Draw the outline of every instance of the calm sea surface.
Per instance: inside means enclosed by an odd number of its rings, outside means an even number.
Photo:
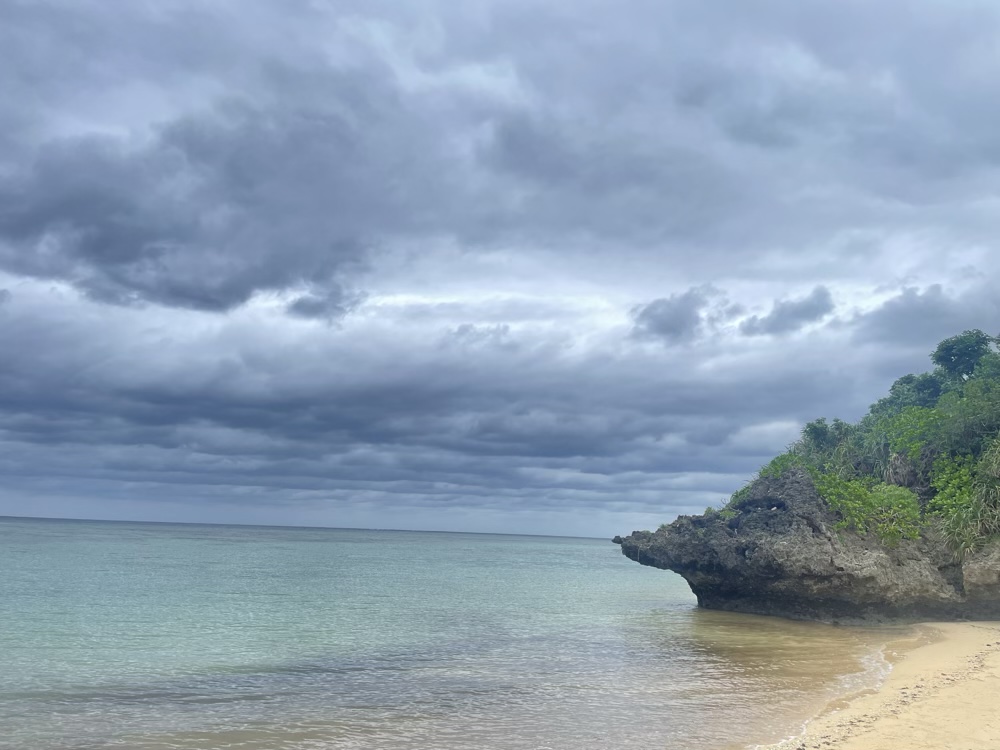
[[[35,750],[116,748],[209,750],[506,748],[717,750],[787,736],[834,694],[876,682],[885,666],[877,650],[884,638],[874,632],[699,611],[681,578],[630,563],[609,540],[439,533],[50,521],[0,518],[0,749]]]

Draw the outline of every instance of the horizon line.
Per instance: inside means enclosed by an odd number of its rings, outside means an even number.
[[[81,518],[49,516],[24,516],[0,514],[0,520],[61,521],[88,523],[109,523],[227,527],[232,526],[246,528],[311,530],[396,532],[409,533],[465,534],[500,536],[522,536],[543,538],[604,540],[604,537],[594,537],[570,535],[534,534],[530,533],[465,531],[425,529],[412,529],[356,527],[318,526],[283,524],[265,524],[182,521],[164,521],[121,519]]]

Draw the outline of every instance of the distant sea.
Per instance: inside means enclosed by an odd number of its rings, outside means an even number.
[[[0,518],[0,748],[22,750],[127,750],[514,749],[638,749],[721,750],[795,734],[805,718],[838,693],[875,684],[885,671],[881,633],[698,610],[682,578],[631,563],[608,540],[471,534],[38,520]]]

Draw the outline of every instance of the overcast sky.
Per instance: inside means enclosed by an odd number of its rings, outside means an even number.
[[[973,326],[1000,333],[1000,96],[1000,6],[993,0],[750,0],[392,0],[0,0],[0,514],[604,535],[651,527],[726,497],[818,415],[855,420],[901,373],[926,370],[937,341]]]

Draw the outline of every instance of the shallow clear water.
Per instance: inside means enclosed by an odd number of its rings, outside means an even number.
[[[435,748],[653,748],[718,749],[785,736],[834,693],[870,682],[879,676],[878,633],[699,610],[681,578],[630,563],[608,540],[412,532],[209,526],[0,519],[0,748],[41,750],[123,747],[132,749]]]

